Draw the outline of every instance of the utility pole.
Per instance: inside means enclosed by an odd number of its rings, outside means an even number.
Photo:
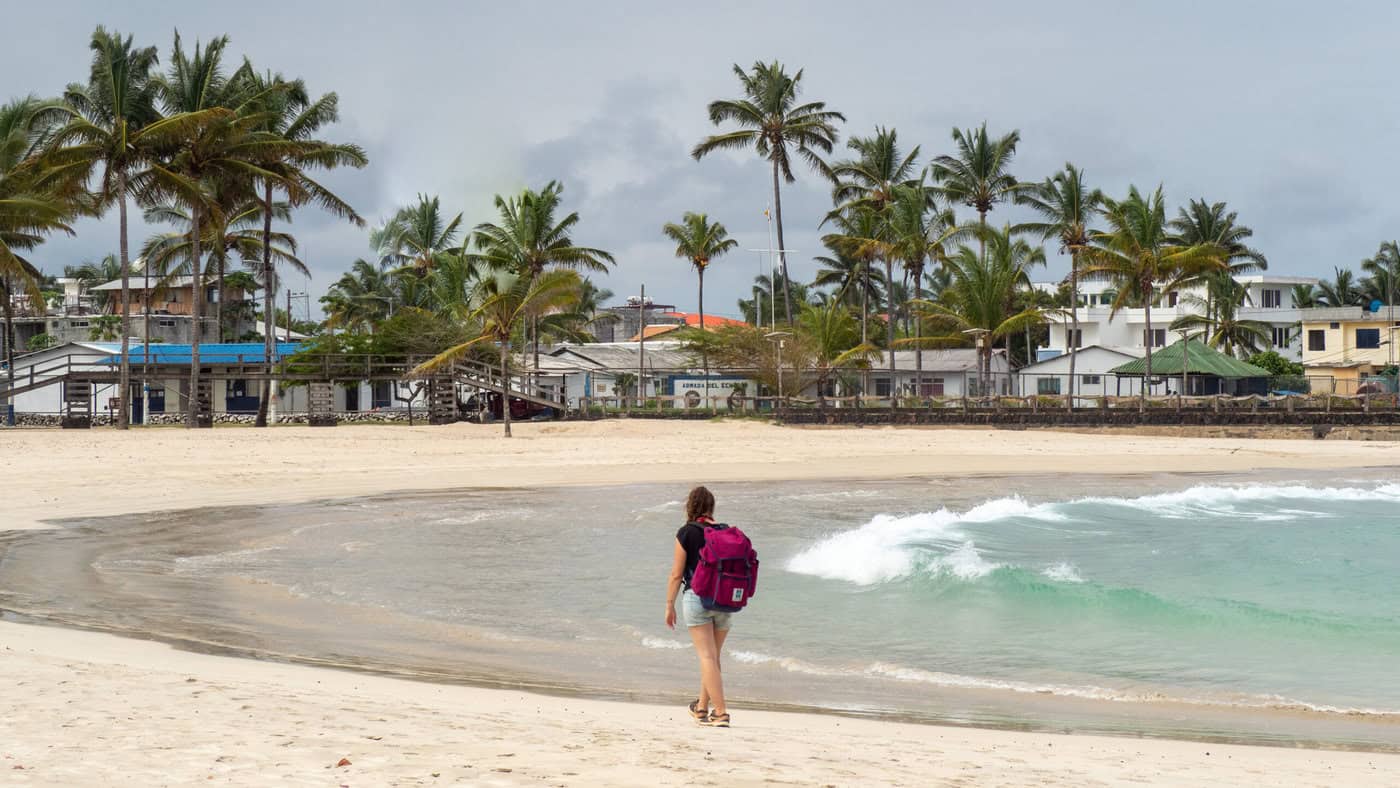
[[[646,309],[645,287],[643,283],[640,287],[639,305],[639,332],[638,336],[639,344],[638,379],[637,378],[638,394],[637,404],[639,408],[644,408],[645,377],[645,343]]]

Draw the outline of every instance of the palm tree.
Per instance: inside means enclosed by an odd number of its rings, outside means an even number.
[[[83,288],[92,293],[94,306],[104,310],[111,300],[110,291],[91,291],[92,287],[121,278],[121,263],[117,254],[108,254],[96,261],[88,261],[78,266],[64,266],[64,276],[82,281]]]
[[[965,204],[977,211],[982,229],[986,231],[986,215],[999,203],[1013,198],[1022,187],[1008,171],[1019,142],[1019,132],[1015,130],[995,140],[989,138],[985,121],[979,129],[953,129],[952,136],[958,151],[955,156],[943,155],[936,157],[929,166],[938,190],[949,202]],[[985,231],[979,238],[979,249],[985,255]]]
[[[309,270],[296,254],[297,244],[293,235],[281,232],[265,235],[263,231],[265,206],[261,201],[236,188],[230,189],[226,183],[215,183],[210,197],[218,204],[218,210],[210,213],[201,231],[200,248],[208,250],[214,270],[213,279],[225,283],[231,262],[234,258],[250,264],[265,258],[273,259],[309,276]],[[193,259],[192,216],[178,201],[166,200],[147,209],[143,214],[147,224],[168,224],[181,229],[152,236],[142,245],[141,256],[146,270],[157,272],[163,286],[171,277],[189,275]],[[282,221],[290,221],[290,208],[285,202],[272,205],[273,213]],[[222,296],[216,314],[216,323],[219,327],[219,340],[223,341]]]
[[[878,211],[894,201],[896,188],[900,186],[914,186],[917,182],[917,160],[921,149],[917,145],[907,154],[900,154],[896,130],[878,127],[872,137],[851,136],[846,146],[856,152],[857,158],[834,163],[830,167],[830,173],[835,181],[832,197],[837,206],[828,216],[839,215],[858,205],[872,207]]]
[[[950,275],[950,280],[939,301],[916,301],[915,310],[946,333],[929,340],[941,345],[959,346],[966,344],[966,334],[975,333],[986,337],[979,342],[981,393],[986,394],[991,377],[992,345],[998,340],[1046,321],[1046,312],[1036,305],[1017,310],[1018,295],[1029,285],[1029,268],[1045,263],[1044,250],[1015,237],[1015,231],[1008,225],[1001,230],[989,229],[978,232],[984,235],[977,252],[966,246],[960,246],[944,264]]]
[[[683,215],[682,223],[668,223],[662,227],[664,236],[676,243],[675,256],[687,260],[696,270],[698,282],[699,331],[705,331],[704,295],[704,274],[713,259],[722,256],[737,247],[737,241],[728,237],[728,230],[718,222],[710,223],[706,214],[689,212]],[[702,354],[707,401],[709,397],[708,383],[709,379],[708,357]]]
[[[868,324],[872,301],[877,308],[883,293],[888,293],[889,277],[876,270],[872,273],[871,265],[882,257],[886,247],[883,235],[885,227],[882,217],[875,207],[870,205],[857,205],[842,213],[829,218],[837,225],[837,231],[823,236],[822,241],[825,246],[840,255],[858,262],[861,284],[858,290],[861,296],[861,343],[869,341]]]
[[[1322,281],[1317,286],[1317,295],[1319,300],[1329,307],[1355,306],[1359,304],[1361,295],[1352,271],[1338,267],[1334,267],[1334,279],[1330,281]]]
[[[1091,225],[1104,195],[1098,190],[1088,188],[1082,170],[1067,162],[1062,170],[1039,184],[1029,185],[1016,196],[1016,200],[1039,214],[1041,221],[1022,225],[1026,231],[1039,234],[1044,240],[1058,239],[1060,254],[1068,252],[1071,258],[1070,279],[1070,306],[1071,328],[1067,343],[1069,356],[1069,389],[1066,395],[1069,406],[1073,407],[1076,380],[1076,359],[1079,333],[1078,314],[1078,283],[1080,254],[1089,243],[1092,231]]]
[[[511,438],[510,403],[510,361],[512,341],[518,329],[541,313],[565,309],[577,300],[581,282],[577,273],[569,270],[552,270],[533,276],[529,271],[500,269],[483,279],[478,289],[476,306],[470,317],[481,324],[481,333],[474,338],[449,348],[415,369],[415,373],[428,373],[450,366],[482,342],[495,342],[500,346],[501,382],[504,435]]]
[[[1199,277],[1186,279],[1182,285],[1205,285],[1207,294],[1205,313],[1208,320],[1214,318],[1215,293],[1229,291],[1231,286],[1225,282],[1233,283],[1236,276],[1267,269],[1267,259],[1262,253],[1248,246],[1246,242],[1253,234],[1252,229],[1237,222],[1237,212],[1227,210],[1224,202],[1208,203],[1203,199],[1191,200],[1186,208],[1179,209],[1178,216],[1170,222],[1176,244],[1183,246],[1210,244],[1220,249],[1225,263],[1224,269],[1207,271]]]
[[[247,88],[243,85],[231,85],[222,73],[221,58],[228,39],[220,36],[186,54],[177,33],[169,75],[160,81],[160,96],[168,115],[188,119],[178,125],[165,121],[154,123],[148,131],[157,141],[157,162],[151,166],[152,195],[178,202],[188,210],[191,225],[190,268],[193,283],[191,365],[186,427],[199,427],[199,356],[205,295],[202,261],[205,221],[212,216],[216,223],[222,220],[221,203],[237,192],[252,197],[255,182],[284,181],[282,176],[263,165],[277,162],[288,151],[288,144],[263,130],[267,122],[266,114],[248,111],[238,112],[228,107],[244,108]]]
[[[156,47],[136,48],[130,35],[124,38],[99,26],[90,39],[92,61],[87,84],[69,84],[63,97],[72,114],[68,125],[55,137],[55,146],[68,146],[59,155],[65,163],[99,168],[97,195],[104,207],[116,202],[119,216],[119,249],[122,313],[119,388],[122,404],[118,416],[117,428],[129,428],[130,361],[129,356],[130,316],[128,214],[128,197],[139,197],[148,177],[143,168],[149,159],[152,140],[148,130],[161,117],[157,107],[159,85],[155,69],[159,62]]]
[[[477,251],[471,258],[479,264],[492,269],[516,271],[532,279],[540,277],[547,269],[556,268],[604,273],[615,261],[612,255],[604,250],[576,245],[571,235],[580,221],[579,213],[571,212],[561,219],[555,219],[560,206],[563,186],[552,180],[537,192],[527,188],[513,198],[495,197],[495,205],[499,214],[499,223],[481,223],[474,230],[473,244]],[[539,369],[537,315],[530,324],[534,368]]]
[[[1291,297],[1294,308],[1301,309],[1313,308],[1319,305],[1319,299],[1317,286],[1310,284],[1296,284],[1291,289]]]
[[[881,351],[864,341],[860,341],[856,321],[848,307],[833,298],[824,305],[805,305],[799,313],[796,325],[798,339],[810,352],[811,364],[816,373],[815,382],[819,404],[825,405],[826,385],[832,375],[843,369],[868,367],[871,360],[879,357]]]
[[[1172,322],[1171,330],[1183,330],[1200,329],[1204,333],[1206,342],[1225,353],[1245,358],[1272,344],[1272,325],[1266,322],[1243,319],[1239,317],[1239,310],[1250,302],[1248,287],[1230,278],[1225,278],[1221,284],[1217,284],[1211,297],[1215,313],[1186,315]],[[1187,297],[1196,300],[1201,300],[1193,295]]]
[[[900,262],[904,269],[906,280],[912,284],[913,299],[921,302],[925,266],[930,262],[941,268],[950,257],[951,245],[966,236],[970,229],[957,224],[953,211],[949,208],[938,209],[933,203],[931,191],[921,181],[915,184],[906,184],[895,187],[886,219],[889,243],[888,252],[891,258]],[[922,335],[921,320],[914,319],[915,375],[921,378],[922,368],[922,348],[919,341]],[[907,296],[901,296],[899,302],[907,306]]]
[[[14,361],[13,294],[23,292],[30,305],[43,309],[42,274],[22,253],[37,247],[52,232],[74,233],[68,223],[77,212],[76,204],[49,179],[53,173],[45,172],[45,164],[36,157],[45,139],[48,123],[45,117],[52,105],[31,96],[0,105],[0,297],[3,301],[5,359],[8,377],[7,390],[14,387]],[[7,423],[13,424],[13,411],[7,408]]]
[[[743,98],[713,101],[708,108],[709,119],[715,127],[730,121],[739,129],[708,137],[694,147],[691,155],[697,160],[718,150],[752,149],[771,163],[779,261],[783,280],[790,281],[786,259],[779,175],[789,183],[795,182],[790,162],[794,153],[819,172],[828,173],[819,153],[830,153],[837,139],[836,122],[846,120],[842,113],[827,110],[824,102],[798,103],[803,70],[790,77],[781,64],[776,61],[770,64],[755,62],[748,72],[735,63],[733,70],[743,87]],[[790,294],[784,290],[785,321],[791,326],[793,315]]]
[[[267,164],[268,169],[276,172],[294,188],[285,190],[290,202],[296,206],[312,201],[336,217],[347,219],[357,227],[364,227],[364,219],[343,199],[311,177],[312,171],[347,166],[363,169],[369,161],[360,146],[324,142],[314,137],[323,127],[338,121],[338,95],[331,92],[312,101],[302,80],[287,81],[280,75],[257,76],[246,59],[243,70],[254,92],[262,97],[255,102],[258,110],[267,113],[268,121],[263,130],[295,145],[280,160]],[[277,277],[272,254],[275,182],[262,183],[263,228],[263,253],[260,275],[264,289],[264,331],[265,355],[270,374],[275,350],[275,334],[272,320]],[[266,427],[269,403],[274,394],[270,375],[262,384],[255,426]]]
[[[728,231],[721,223],[710,223],[706,214],[689,212],[683,215],[682,223],[667,223],[662,229],[665,236],[676,243],[675,257],[687,260],[696,270],[698,281],[699,330],[705,330],[704,309],[704,273],[714,258],[720,257],[737,247],[737,241],[728,237]]]
[[[1393,241],[1381,242],[1375,255],[1362,261],[1361,267],[1368,275],[1362,280],[1360,288],[1365,301],[1379,301],[1393,308],[1397,289],[1397,275],[1400,275],[1400,243]]]
[[[450,219],[444,218],[438,197],[420,194],[414,204],[402,208],[384,225],[370,232],[370,243],[379,253],[381,265],[395,267],[409,266],[424,275],[440,262],[443,257],[457,252],[462,246],[457,243],[462,217],[460,213]]]
[[[868,314],[868,306],[872,301],[879,304],[884,283],[883,274],[877,270],[871,272],[867,261],[851,256],[840,249],[841,243],[834,241],[825,244],[832,254],[812,258],[819,265],[812,283],[816,287],[833,287],[833,299],[859,310],[862,341],[865,341],[866,321]]]
[[[351,269],[330,286],[321,301],[329,327],[352,330],[370,331],[378,323],[386,319],[392,312],[395,301],[394,281],[391,275],[382,267],[358,258],[352,265]]]
[[[1182,246],[1172,233],[1166,218],[1166,209],[1161,187],[1145,198],[1134,185],[1124,200],[1103,199],[1103,214],[1109,229],[1091,233],[1091,246],[1080,252],[1090,264],[1083,269],[1085,274],[1111,278],[1117,285],[1117,295],[1111,307],[1111,316],[1130,304],[1142,304],[1146,326],[1144,341],[1146,355],[1144,381],[1141,391],[1141,407],[1146,408],[1146,391],[1152,376],[1151,360],[1153,339],[1151,309],[1160,287],[1170,290],[1183,280],[1213,269],[1220,270],[1225,268],[1223,252],[1213,244]]]

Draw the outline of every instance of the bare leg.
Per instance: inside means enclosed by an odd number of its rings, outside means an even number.
[[[727,709],[724,697],[722,682],[720,673],[715,631],[712,622],[704,625],[689,628],[700,665],[701,679],[701,707],[713,702],[716,713],[725,713]]]
[[[722,673],[721,660],[722,647],[729,632],[729,629],[714,629],[715,651],[715,657],[716,669]],[[698,708],[703,709],[708,708],[709,696],[702,683],[702,688],[699,696]]]

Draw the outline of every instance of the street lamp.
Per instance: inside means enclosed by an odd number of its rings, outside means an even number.
[[[781,351],[785,344],[785,338],[792,336],[791,332],[785,331],[773,331],[765,334],[765,339],[774,342],[776,347],[776,364],[778,391],[778,397],[780,401],[784,398],[782,376],[783,372],[781,355]]]

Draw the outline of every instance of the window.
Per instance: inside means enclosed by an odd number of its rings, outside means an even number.
[[[231,398],[238,397],[247,397],[247,384],[246,380],[230,380],[228,384],[227,396]]]
[[[1102,384],[1102,379],[1100,375],[1084,375],[1081,379],[1082,385],[1091,385],[1096,386]]]
[[[371,384],[371,404],[373,408],[388,408],[392,406],[390,383],[387,381],[376,381]]]
[[[891,393],[891,382],[889,378],[875,378],[875,396],[880,397],[889,397]]]
[[[1329,324],[1329,328],[1335,330],[1340,328],[1340,322],[1332,322]]]
[[[1380,347],[1380,330],[1376,328],[1355,329],[1356,345],[1357,349],[1376,349]]]
[[[1280,308],[1282,305],[1282,291],[1275,289],[1266,289],[1262,291],[1263,308]]]
[[[1168,296],[1168,307],[1177,307],[1179,299],[1179,295],[1177,291],[1172,291],[1167,294]]]
[[[929,376],[921,379],[919,390],[919,397],[938,397],[944,395],[944,379],[940,377],[929,378]]]
[[[1082,335],[1083,329],[1066,330],[1067,339],[1070,343],[1069,346],[1075,348],[1083,348],[1083,339]]]
[[[1308,345],[1307,349],[1311,352],[1325,351],[1326,347],[1325,338],[1325,331],[1318,329],[1308,330]]]
[[[1272,343],[1275,348],[1286,348],[1290,346],[1292,330],[1288,327],[1273,326],[1271,330],[1271,337]]]
[[[173,327],[176,325],[176,321],[172,319],[159,319],[156,324],[161,327]]]
[[[68,322],[71,328],[81,328],[90,326],[90,321],[84,320],[73,320]]]
[[[1152,347],[1164,347],[1166,344],[1166,329],[1152,329],[1150,338]],[[1145,347],[1149,338],[1148,331],[1143,331],[1143,341]]]
[[[1050,377],[1048,378],[1041,378],[1037,379],[1037,393],[1040,395],[1060,395],[1061,383],[1060,378],[1056,377]]]

